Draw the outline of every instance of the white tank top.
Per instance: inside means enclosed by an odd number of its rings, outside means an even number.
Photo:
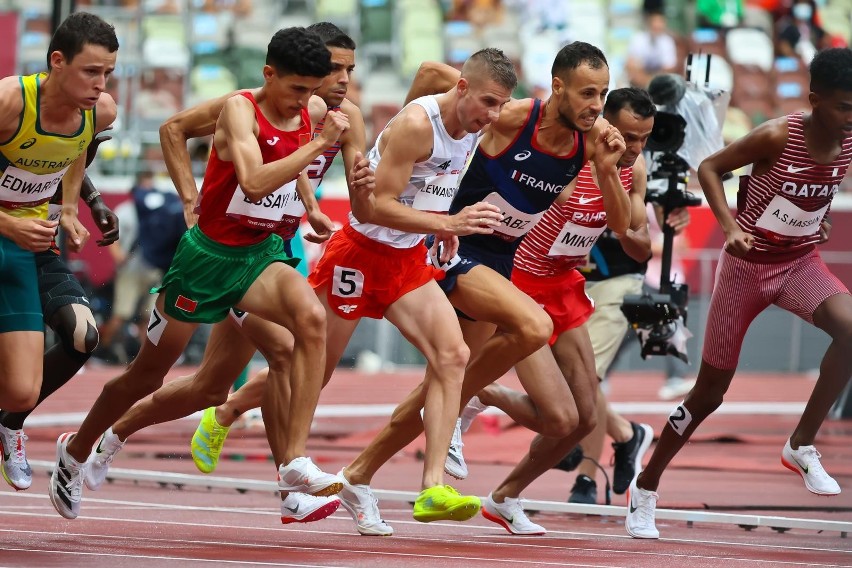
[[[469,133],[457,141],[446,132],[435,96],[425,96],[412,101],[409,105],[417,104],[425,109],[432,125],[433,136],[432,153],[429,159],[415,164],[409,182],[397,200],[402,204],[423,211],[446,214],[457,190],[460,176],[477,143],[477,134]],[[424,234],[405,232],[370,223],[361,223],[349,212],[349,221],[352,227],[364,236],[395,248],[411,248],[419,244],[424,238]],[[379,147],[383,131],[368,154],[371,164],[374,171],[381,159]]]

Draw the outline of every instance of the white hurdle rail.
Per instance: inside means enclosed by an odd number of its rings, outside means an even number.
[[[709,523],[735,525],[747,530],[759,527],[767,527],[780,532],[792,529],[799,529],[839,533],[840,538],[845,538],[852,530],[852,522],[747,514],[720,513],[702,510],[688,510],[656,509],[656,519],[678,521],[685,521],[689,527],[696,523]],[[136,469],[110,468],[107,481],[152,482],[164,487],[172,486],[176,488],[191,487],[234,490],[242,493],[250,491],[277,493],[278,485],[273,481],[202,475],[195,475]],[[549,501],[523,500],[524,508],[531,511],[620,517],[626,515],[626,507],[567,503]],[[413,503],[417,497],[417,492],[374,489],[374,494],[383,501]],[[42,460],[30,460],[30,465],[34,471],[52,472],[55,463]]]

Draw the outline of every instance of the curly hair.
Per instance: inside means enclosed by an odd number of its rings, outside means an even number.
[[[848,48],[833,48],[818,52],[810,64],[810,91],[817,93],[827,93],[834,90],[847,91],[852,91],[852,51]]]
[[[300,27],[293,27],[280,30],[274,34],[268,46],[266,64],[274,68],[278,75],[292,74],[310,77],[326,77],[332,70],[331,54],[322,40],[317,34]]]

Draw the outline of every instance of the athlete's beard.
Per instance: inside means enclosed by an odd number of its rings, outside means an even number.
[[[568,128],[574,131],[579,132],[585,132],[577,124],[560,111],[557,110],[557,116],[559,123]]]

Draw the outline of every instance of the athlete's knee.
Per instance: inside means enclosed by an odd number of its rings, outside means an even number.
[[[720,407],[723,402],[727,388],[721,385],[710,383],[700,384],[696,383],[692,390],[688,393],[684,400],[683,404],[689,411],[692,416],[703,419],[711,414]]]
[[[470,349],[461,339],[458,343],[448,346],[444,346],[438,349],[435,355],[435,363],[436,367],[445,371],[442,375],[448,378],[452,377],[456,377],[459,385],[463,379],[463,371],[467,364],[470,357]]]
[[[292,359],[294,344],[293,336],[288,334],[287,339],[283,338],[279,341],[274,342],[274,344],[267,346],[263,349],[263,355],[267,362],[269,367],[276,370],[281,371],[289,369]],[[295,333],[300,333],[297,329]]]
[[[542,416],[541,435],[550,438],[555,438],[559,439],[567,437],[576,432],[580,424],[580,417],[574,408],[561,408]]]
[[[519,342],[530,352],[537,350],[548,342],[553,333],[553,323],[549,316],[544,312],[540,310],[528,315],[516,331]]]
[[[94,317],[90,309],[82,304],[70,304],[60,308],[51,320],[52,327],[57,334],[64,349],[71,356],[88,358],[97,346],[99,341],[99,335]]]
[[[326,314],[325,310],[318,300],[300,307],[294,317],[295,329],[291,330],[298,340],[307,341],[325,340],[326,330]]]
[[[8,384],[4,386],[2,397],[2,409],[7,412],[25,412],[33,409],[38,401],[40,389],[39,381],[18,381],[17,384]]]

